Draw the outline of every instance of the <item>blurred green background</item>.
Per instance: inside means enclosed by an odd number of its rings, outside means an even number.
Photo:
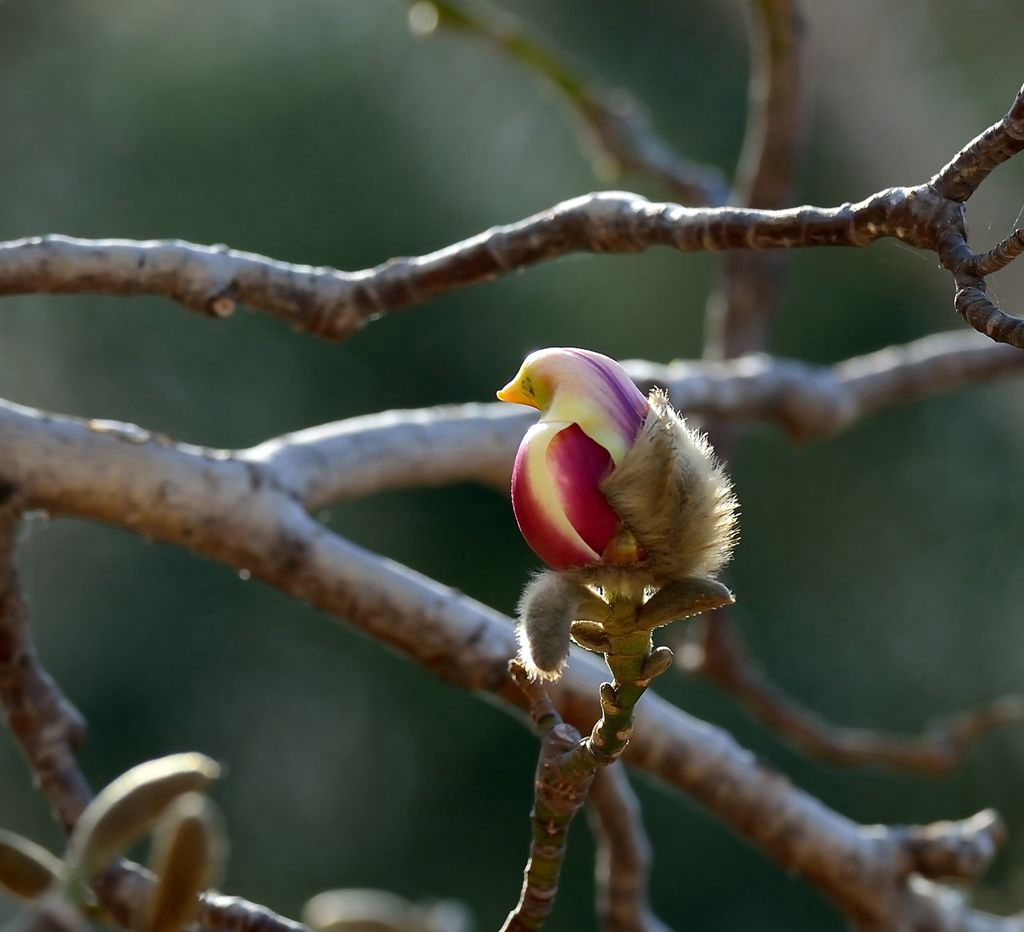
[[[93,237],[178,237],[350,270],[435,248],[599,187],[561,101],[513,63],[458,37],[412,38],[399,0],[104,0],[0,1],[0,239],[51,232]],[[306,898],[327,887],[375,886],[415,898],[456,897],[470,904],[481,930],[496,928],[516,898],[526,848],[535,738],[495,705],[451,688],[352,630],[214,564],[107,528],[34,515],[21,553],[41,656],[93,726],[82,764],[96,786],[140,760],[178,750],[205,750],[229,768],[216,793],[234,845],[225,889],[295,916]],[[753,429],[735,469],[744,533],[732,576],[740,622],[765,666],[795,694],[843,723],[898,729],[1024,687],[1020,595],[1024,383],[1012,380],[889,411],[835,440],[794,446],[771,427]],[[192,443],[243,447],[284,431],[381,409],[489,399],[533,347],[567,344],[660,361],[698,356],[713,258],[660,251],[634,257],[572,257],[378,321],[346,345],[323,344],[248,311],[216,324],[161,300],[71,296],[5,299],[0,324],[0,397],[58,412],[130,421]],[[808,11],[813,130],[799,200],[831,204],[927,177],[969,138],[1003,114],[1019,84],[1021,5],[1013,0],[962,3],[824,0]],[[548,33],[585,69],[644,98],[667,137],[688,155],[731,169],[742,135],[747,67],[740,3],[509,0],[505,5]],[[996,911],[1024,908],[1024,729],[990,737],[954,776],[933,780],[815,765],[781,745],[707,685],[667,676],[658,691],[720,725],[830,806],[866,823],[957,818],[994,805],[1007,817],[1012,842],[978,892],[979,903]],[[823,250],[796,254],[773,346],[778,353],[824,362],[960,325],[936,259],[887,242],[863,251]],[[642,779],[636,780],[656,854],[653,903],[670,926],[700,930],[840,930],[844,923],[812,889],[763,860],[696,807]],[[500,495],[470,487],[385,495],[323,515],[339,532],[508,612],[533,562]],[[56,848],[61,843],[10,739],[0,740],[0,824]],[[1006,165],[972,202],[972,228],[979,247],[1008,234],[1024,204],[1024,164]],[[576,828],[552,930],[592,928],[591,843],[582,820]],[[993,283],[1006,305],[1024,309],[1024,277],[1011,268]],[[614,184],[663,198],[640,178]]]

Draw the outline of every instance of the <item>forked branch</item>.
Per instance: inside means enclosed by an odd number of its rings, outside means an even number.
[[[984,297],[984,291],[963,269],[973,255],[967,247],[963,202],[994,167],[1024,146],[1024,87],[1006,117],[972,142],[927,184],[883,190],[859,202],[831,208],[802,207],[779,210],[728,208],[686,208],[675,204],[653,203],[632,193],[604,192],[566,201],[520,222],[492,229],[423,257],[394,259],[358,273],[291,264],[248,253],[175,241],[82,240],[59,236],[34,237],[0,244],[0,294],[59,293],[161,294],[210,317],[228,316],[237,300],[282,319],[301,330],[332,339],[345,339],[382,315],[573,252],[636,253],[661,244],[686,253],[735,249],[784,249],[815,246],[865,246],[886,236],[938,254],[957,279],[958,308],[976,328],[1001,342],[1022,343],[1024,331]]]

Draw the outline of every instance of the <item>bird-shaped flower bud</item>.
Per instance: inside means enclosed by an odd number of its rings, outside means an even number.
[[[523,438],[513,469],[512,496],[515,515],[526,542],[561,579],[558,583],[538,577],[527,586],[520,608],[524,659],[535,675],[557,676],[568,649],[571,622],[594,615],[592,585],[606,593],[641,593],[672,586],[685,595],[684,602],[703,599],[706,609],[732,600],[726,589],[708,580],[727,562],[736,539],[736,502],[728,479],[703,436],[689,429],[669,403],[665,392],[655,389],[645,399],[619,364],[606,356],[584,349],[550,348],[530,354],[513,380],[497,393],[501,400],[538,407],[542,416]],[[663,602],[677,612],[677,600],[670,589]],[[667,608],[651,626],[668,623]],[[587,616],[579,607],[590,604]]]
[[[631,449],[648,413],[648,403],[617,362],[598,353],[577,349],[546,349],[530,354],[515,378],[497,393],[500,400],[534,406],[542,412],[539,421],[527,432],[516,457],[512,479],[512,498],[515,515],[526,542],[545,563],[557,570],[604,563],[635,563],[644,555],[601,490],[601,484]]]

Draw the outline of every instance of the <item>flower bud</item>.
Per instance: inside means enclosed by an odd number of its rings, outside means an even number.
[[[704,437],[688,428],[659,389],[645,399],[619,364],[604,355],[585,350],[552,348],[530,354],[515,378],[498,393],[499,399],[538,407],[542,417],[526,434],[518,451],[512,477],[513,508],[524,538],[541,559],[556,571],[569,571],[583,581],[605,586],[658,587],[671,580],[714,575],[728,559],[736,540],[736,502],[728,479]]]
[[[498,393],[499,399],[538,407],[542,415],[525,436],[518,451],[512,477],[512,499],[516,518],[526,542],[552,570],[535,577],[525,588],[519,607],[520,657],[532,677],[558,678],[572,640],[589,649],[609,653],[612,634],[646,631],[682,617],[716,608],[733,600],[727,589],[711,579],[729,559],[736,540],[736,502],[728,479],[703,436],[689,429],[658,388],[645,399],[619,364],[605,356],[582,349],[544,349],[529,355],[515,378]],[[614,619],[593,604],[609,610],[620,598],[638,605],[624,632],[621,616]]]
[[[66,859],[67,873],[66,881],[72,889],[77,882],[87,881],[106,868],[132,844],[151,829],[170,804],[178,797],[188,792],[202,790],[219,776],[220,768],[213,760],[199,753],[184,753],[171,755],[135,766],[117,778],[100,792],[83,813],[70,837]]]

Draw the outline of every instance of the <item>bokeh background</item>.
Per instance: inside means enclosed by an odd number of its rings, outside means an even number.
[[[412,38],[400,0],[50,0],[0,1],[0,239],[45,233],[222,242],[282,259],[353,269],[437,247],[607,184],[594,176],[563,103],[516,65],[460,37]],[[225,889],[295,916],[306,898],[327,887],[381,887],[414,899],[456,897],[470,905],[480,930],[496,928],[516,897],[526,848],[535,738],[497,706],[449,687],[348,627],[200,558],[100,526],[33,515],[21,553],[42,657],[93,726],[82,764],[96,786],[145,758],[195,748],[224,761],[229,774],[216,791],[234,845]],[[927,719],[1024,687],[1020,589],[1024,518],[1024,382],[1009,380],[887,412],[834,440],[794,446],[770,426],[751,430],[735,469],[744,533],[732,576],[740,623],[771,674],[823,713],[850,724],[913,730]],[[77,296],[4,299],[0,321],[0,396],[56,412],[129,421],[192,443],[243,447],[284,431],[381,409],[489,399],[533,347],[570,344],[659,361],[700,355],[703,307],[715,260],[660,251],[633,257],[571,257],[386,318],[344,345],[321,343],[246,311],[225,322],[204,321],[163,300]],[[1024,12],[1015,0],[905,2],[808,2],[813,129],[800,200],[830,204],[927,177],[963,143],[1002,114],[1021,82],[1019,41]],[[584,69],[645,99],[666,136],[687,154],[731,169],[742,137],[747,64],[740,3],[505,0],[504,5],[544,30]],[[812,764],[775,740],[708,685],[666,676],[658,690],[688,710],[716,722],[826,803],[863,822],[927,822],[997,806],[1011,826],[1011,843],[977,893],[980,904],[999,911],[1024,908],[1024,728],[990,737],[953,776],[932,780]],[[883,242],[863,251],[821,250],[796,254],[773,349],[821,363],[956,326],[949,281],[931,256]],[[687,800],[637,780],[656,854],[654,905],[670,926],[702,930],[840,930],[844,923],[812,889],[767,863]],[[392,494],[332,509],[322,518],[349,537],[508,612],[533,561],[500,494],[464,487]],[[60,841],[10,739],[0,738],[0,824],[59,849]],[[975,242],[985,246],[1010,232],[1024,205],[1024,162],[1003,167],[970,206]],[[576,828],[552,930],[592,928],[591,843],[582,820]],[[1007,306],[1024,309],[1024,279],[1011,268],[993,283]],[[613,184],[664,197],[639,178]]]

